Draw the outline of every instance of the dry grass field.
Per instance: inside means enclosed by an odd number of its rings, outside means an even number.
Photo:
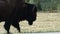
[[[44,13],[38,12],[37,15],[37,19],[33,24],[32,26],[28,25],[28,23],[25,19],[25,21],[21,21],[20,24],[21,32],[24,33],[35,33],[48,32],[60,32],[60,13]],[[3,26],[4,24],[4,22],[1,22],[0,25],[0,33],[5,34],[3,33],[7,33],[6,32]],[[10,31],[13,33],[17,33],[19,32],[15,29],[17,28],[14,28],[12,25]]]

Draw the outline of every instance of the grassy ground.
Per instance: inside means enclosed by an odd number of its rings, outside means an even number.
[[[21,21],[20,24],[22,34],[23,33],[28,33],[26,32],[30,33],[28,32],[33,33],[37,32],[35,33],[45,32],[60,32],[60,13],[42,13],[38,12],[37,15],[37,19],[33,24],[32,26],[29,26],[27,21],[25,20],[26,21]],[[3,26],[4,24],[4,22],[3,22],[1,23],[0,24],[0,33],[2,33],[2,34],[7,32],[5,31]],[[10,31],[13,33],[18,33],[18,32],[12,25]]]

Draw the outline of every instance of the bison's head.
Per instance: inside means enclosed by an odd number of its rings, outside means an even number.
[[[36,20],[37,14],[37,7],[33,4],[28,4],[26,3],[28,11],[27,12],[28,15],[27,16],[28,24],[31,25],[32,25],[35,20]]]

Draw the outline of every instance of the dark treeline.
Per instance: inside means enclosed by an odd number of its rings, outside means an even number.
[[[60,0],[25,0],[30,3],[38,5],[37,6],[39,10],[41,5],[42,9],[43,10],[56,10],[60,9],[59,6],[60,8]]]

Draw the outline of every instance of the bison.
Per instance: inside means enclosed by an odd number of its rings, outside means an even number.
[[[32,22],[36,20],[37,12],[37,7],[35,5],[31,4],[25,3],[23,7],[21,7],[18,5],[14,8],[12,13],[11,16],[10,16],[5,20],[5,24],[4,27],[7,31],[9,34],[10,32],[9,33],[10,25],[12,25],[16,28],[17,28],[18,31],[21,32],[20,30],[19,23],[20,21],[27,20],[29,25],[32,25],[34,23]]]
[[[6,7],[3,7],[2,11],[0,8],[0,22],[3,21],[5,21],[4,27],[8,34],[9,33],[11,32],[9,31],[10,29],[11,24],[12,25],[16,28],[17,28],[18,31],[21,32],[20,30],[19,23],[20,21],[27,20],[29,25],[32,25],[35,20],[36,20],[37,14],[37,7],[33,4],[25,3],[24,2],[22,6],[22,3],[21,2],[17,4],[19,5],[14,6],[16,7],[12,9],[10,13],[9,9],[10,10],[9,8],[8,10],[9,6],[2,5]],[[6,9],[5,10],[5,8],[6,8]],[[3,11],[3,9],[4,9],[4,10]],[[4,13],[4,14],[3,15],[3,13]]]

